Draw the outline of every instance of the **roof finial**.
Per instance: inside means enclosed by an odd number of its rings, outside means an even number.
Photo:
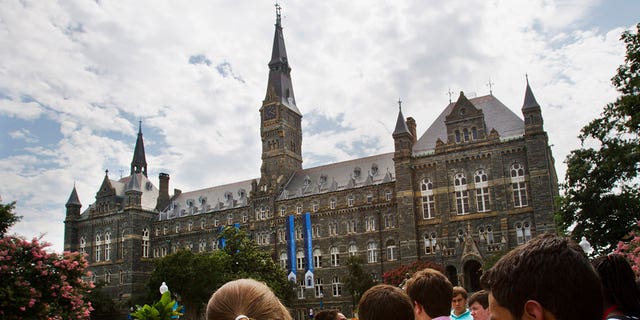
[[[139,120],[139,133],[141,133],[141,126],[142,120]]]
[[[399,108],[400,112],[401,110],[401,108],[402,100],[399,98],[397,102],[398,102]]]
[[[455,93],[451,91],[450,86],[446,94],[448,94],[449,98],[449,103],[452,103],[452,95]]]
[[[105,171],[105,175],[108,176],[109,171],[107,168]]]
[[[492,95],[492,88],[495,83],[492,82],[490,76],[489,78],[489,82],[487,84],[488,88],[489,86],[490,91],[490,95]]]
[[[525,75],[527,85],[529,85],[528,79],[528,75],[526,72]]]
[[[280,26],[281,24],[281,7],[276,1],[275,5],[276,11],[276,25]]]

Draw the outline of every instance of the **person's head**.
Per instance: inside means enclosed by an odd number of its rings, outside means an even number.
[[[454,314],[459,315],[463,314],[466,310],[466,306],[467,292],[464,288],[459,286],[455,286],[454,288],[453,286],[453,295],[451,305],[452,311],[453,309]]]
[[[338,310],[326,309],[318,312],[314,314],[314,320],[338,320]]]
[[[423,313],[431,319],[441,316],[447,316],[450,314],[453,291],[453,287],[450,281],[440,272],[434,269],[426,268],[415,273],[406,283],[406,291],[411,299],[416,317],[417,318],[423,318]]]
[[[414,316],[411,301],[405,292],[399,288],[394,286],[384,284],[380,284],[372,287],[363,294],[358,305],[358,315],[360,320],[381,320],[390,319],[413,320]]]
[[[340,312],[339,313],[338,311],[336,320],[347,320],[347,317],[343,314]]]
[[[238,279],[227,283],[214,292],[208,303],[206,310],[206,320],[233,320],[244,314],[245,318],[265,320],[291,320],[292,318],[287,309],[282,305],[277,297],[269,288],[266,284],[252,279]]]
[[[640,316],[640,294],[635,282],[635,276],[627,260],[622,256],[618,254],[611,254],[599,257],[594,260],[593,264],[600,277],[603,287],[603,291],[605,306],[613,305],[617,305],[618,311],[622,312],[626,315]]]
[[[488,307],[489,306],[488,299],[488,292],[484,290],[480,290],[471,295],[468,300],[469,309],[474,320],[490,320],[490,313]]]
[[[570,239],[549,234],[543,234],[514,249],[501,258],[497,263],[482,276],[481,281],[485,289],[489,290],[489,307],[492,319],[496,320],[511,319],[522,319],[524,314],[528,317],[535,315],[539,319],[549,318],[562,319],[601,319],[602,311],[602,297],[600,281],[595,271],[581,247]]]

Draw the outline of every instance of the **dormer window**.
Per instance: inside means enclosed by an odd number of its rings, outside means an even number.
[[[477,140],[478,138],[478,131],[476,127],[472,127],[471,129],[472,137],[473,140]]]
[[[187,201],[186,199],[186,203],[187,207],[189,207],[190,208],[194,206],[194,200],[190,199],[188,199]]]
[[[379,169],[377,164],[375,163],[373,164],[372,164],[371,168],[371,172],[372,176],[374,176],[378,174]]]
[[[145,185],[145,187],[147,191],[151,191],[153,188],[153,187],[152,183],[148,181]]]
[[[203,196],[200,196],[198,199],[198,201],[201,206],[206,204],[207,198]]]
[[[356,178],[360,178],[361,174],[361,169],[360,167],[356,167],[353,172],[353,177]]]
[[[244,198],[246,197],[246,191],[244,189],[240,189],[239,191],[238,189],[238,194],[239,198],[243,199]]]
[[[304,181],[304,185],[305,187],[310,185],[311,183],[311,178],[309,176],[305,176]]]
[[[455,130],[455,139],[456,143],[460,143],[461,141],[461,135],[459,130]]]
[[[327,175],[322,174],[320,177],[320,184],[326,184],[327,180]]]
[[[225,191],[224,197],[225,201],[229,201],[233,199],[233,196],[231,192],[227,191],[226,193]]]

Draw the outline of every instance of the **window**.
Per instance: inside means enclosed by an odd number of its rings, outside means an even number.
[[[295,228],[295,236],[296,240],[300,240],[303,239],[303,234],[302,227],[299,226]]]
[[[187,225],[187,229],[189,232],[192,231],[193,226],[193,222],[191,221],[189,221]]]
[[[314,249],[313,252],[313,260],[314,268],[321,268],[321,250],[319,249]]]
[[[390,228],[394,228],[396,226],[395,219],[395,215],[391,214],[387,214],[389,215],[384,215],[384,225],[386,229]]]
[[[356,256],[358,252],[358,250],[356,244],[350,244],[348,250],[350,258],[352,256]]]
[[[124,259],[125,251],[124,247],[125,239],[125,231],[122,231],[120,243],[120,259]]]
[[[148,228],[145,227],[143,230],[142,241],[142,256],[146,258],[149,257],[149,232]]]
[[[304,269],[305,265],[305,261],[304,252],[302,251],[297,251],[296,255],[297,269],[300,270]]]
[[[389,240],[386,244],[387,260],[388,261],[393,261],[397,260],[397,246],[396,246],[394,241],[393,240]]]
[[[457,213],[460,215],[469,213],[469,197],[467,187],[467,183],[466,176],[462,173],[457,173],[454,179],[454,186],[456,202]]]
[[[351,207],[354,205],[354,197],[355,196],[351,195],[347,197],[347,204],[350,208]]]
[[[431,179],[426,179],[422,180],[421,185],[421,195],[423,215],[423,219],[429,219],[434,218],[435,214],[435,202],[433,190],[433,184]]]
[[[488,176],[484,170],[480,169],[475,173],[474,177],[476,193],[476,200],[477,208],[478,212],[485,212],[490,210],[490,202],[488,183]]]
[[[371,216],[372,217],[366,217],[365,220],[365,230],[368,232],[374,231],[376,230],[375,223],[375,217]]]
[[[373,242],[369,242],[367,245],[367,262],[370,263],[376,263],[378,260],[378,248],[377,243]]]
[[[286,252],[282,252],[279,257],[279,263],[282,268],[286,269],[287,267],[287,254]]]
[[[122,271],[119,272],[120,284],[124,284],[125,282],[125,273]]]
[[[318,225],[313,225],[312,228],[312,238],[317,238],[321,237],[320,230],[320,226]]]
[[[282,206],[284,207],[280,207],[280,216],[283,217],[286,215],[286,207]]]
[[[336,199],[332,198],[330,201],[330,209],[335,209],[336,207]]]
[[[424,236],[425,254],[435,254],[437,246],[437,234],[433,232]]]
[[[111,282],[111,272],[109,271],[108,270],[105,274],[105,282],[106,284],[110,284]]]
[[[531,233],[531,227],[529,222],[524,222],[523,226],[524,228],[524,238],[525,242],[527,242],[532,239],[531,238],[532,234]]]
[[[342,285],[340,281],[340,277],[338,276],[334,276],[332,280],[332,292],[333,296],[341,296],[342,290]]]
[[[79,242],[80,250],[81,253],[84,254],[86,253],[86,241],[84,237],[85,236],[81,237]]]
[[[97,235],[96,233],[95,244],[95,260],[96,262],[101,261],[102,242],[102,237],[100,233],[98,233]]]
[[[278,229],[277,233],[278,235],[278,242],[282,243],[286,241],[286,234],[284,229]]]
[[[455,133],[455,139],[456,143],[460,143],[461,141],[461,135],[459,130],[455,130],[454,135]]]
[[[106,232],[105,234],[104,247],[104,256],[105,261],[107,261],[111,260],[111,255],[110,257],[111,251],[111,236],[110,232]]]
[[[160,229],[161,228],[157,227],[155,229],[155,236],[158,237],[160,233]]]
[[[331,222],[328,224],[329,232],[329,236],[334,236],[338,234],[337,227],[337,223],[333,222]]]
[[[476,127],[472,127],[471,129],[472,137],[473,140],[477,140],[478,138],[478,131]]]
[[[248,221],[248,213],[244,212],[242,215],[242,222],[245,223]]]
[[[168,230],[167,226],[163,226],[163,235],[167,235],[168,231]]]
[[[524,242],[524,231],[521,223],[517,223],[515,226],[516,230],[516,236],[518,245],[519,244],[523,244]]]
[[[201,229],[205,229],[206,223],[205,217],[204,219],[203,217],[200,221],[200,227]]]
[[[466,128],[464,128],[463,131],[464,141],[467,142],[469,141],[469,130]]]
[[[317,212],[319,209],[319,203],[317,202],[313,202],[312,207],[313,212]]]
[[[372,204],[373,200],[373,194],[368,194],[366,197],[367,204]]]
[[[510,170],[512,190],[513,194],[514,207],[522,207],[527,206],[527,198],[525,177],[524,170],[523,166],[516,162],[512,165]]]
[[[227,225],[232,225],[233,223],[233,216],[232,214],[228,214],[227,217]]]
[[[392,197],[392,191],[386,191],[385,196],[386,201],[391,201]]]
[[[176,234],[180,232],[180,223],[176,223],[175,228],[175,232]]]
[[[317,277],[316,279],[315,277],[315,297],[323,297],[323,281],[321,278]]]
[[[301,204],[298,204],[296,207],[296,212],[297,214],[301,214],[303,210],[303,208]]]
[[[304,294],[305,288],[306,288],[304,279],[300,281],[299,286],[298,295],[298,299],[304,299]]]
[[[330,248],[331,262],[331,266],[336,267],[340,265],[340,261],[339,250],[337,247],[332,247]]]
[[[202,238],[199,242],[198,252],[205,252],[206,250],[206,241],[203,239]]]
[[[349,220],[345,223],[347,223],[347,233],[356,233],[356,225],[355,220]]]

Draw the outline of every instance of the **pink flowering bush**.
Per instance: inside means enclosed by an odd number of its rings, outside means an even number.
[[[640,278],[640,235],[635,231],[631,231],[630,235],[631,239],[630,241],[626,243],[621,241],[618,244],[615,253],[618,253],[626,257],[630,264],[636,276],[636,278]],[[640,219],[637,224],[640,228]]]
[[[90,303],[85,300],[85,296],[93,287],[93,283],[82,280],[82,276],[91,276],[85,269],[89,265],[82,254],[65,252],[61,255],[44,251],[51,244],[45,243],[40,243],[36,237],[30,241],[16,236],[8,236],[0,239],[0,319],[88,319],[92,309]]]

